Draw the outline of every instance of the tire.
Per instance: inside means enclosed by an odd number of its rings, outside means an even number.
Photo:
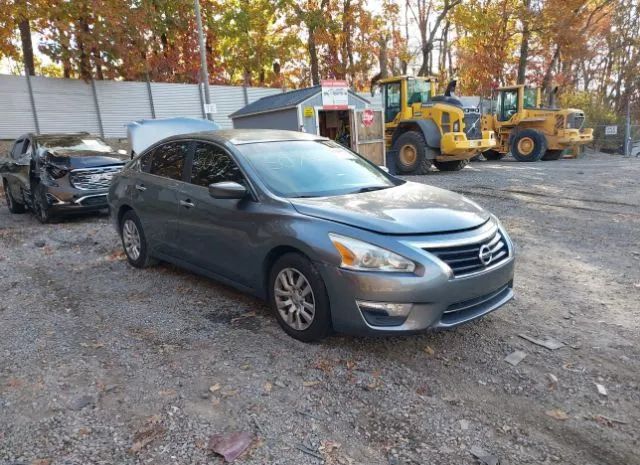
[[[10,190],[7,180],[3,179],[3,187],[5,198],[9,211],[13,214],[20,214],[25,213],[26,209],[25,205],[23,203],[19,203],[13,196]]]
[[[545,154],[547,145],[545,135],[534,129],[525,129],[518,132],[513,136],[511,143],[511,153],[516,160],[522,162],[534,162],[540,160]]]
[[[146,238],[140,221],[134,210],[129,210],[123,216],[120,222],[120,235],[124,251],[128,261],[133,267],[140,268],[145,268],[158,262],[150,256]]]
[[[562,158],[564,154],[564,150],[547,150],[545,154],[542,156],[542,160],[549,161],[558,160]]]
[[[462,169],[469,164],[469,160],[465,159],[466,160],[448,161],[434,161],[434,164],[438,170],[445,172],[446,171],[458,171]]]
[[[278,322],[284,331],[290,336],[303,342],[313,342],[321,340],[329,335],[331,331],[331,316],[329,300],[323,279],[312,263],[303,255],[296,253],[287,253],[276,260],[269,273],[269,301]],[[313,312],[310,317],[309,305],[313,305]],[[292,299],[291,291],[295,293]],[[300,279],[301,275],[304,280]]]
[[[427,145],[422,135],[415,131],[407,131],[398,137],[392,148],[397,151],[396,160],[396,165],[397,169],[400,174],[409,174],[420,175],[428,173],[435,155],[432,150]]]
[[[36,184],[33,194],[33,212],[40,223],[45,224],[49,223],[53,218],[50,206],[47,200],[45,188],[40,184]]]
[[[491,160],[495,161],[503,159],[506,154],[501,153],[495,150],[490,149],[482,153],[486,160]]]

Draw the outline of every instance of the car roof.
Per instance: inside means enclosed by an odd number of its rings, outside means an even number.
[[[221,143],[229,143],[235,145],[239,145],[264,142],[293,141],[328,140],[327,138],[321,136],[295,131],[264,129],[230,129],[226,130],[218,130],[193,133],[170,137],[164,140],[182,139],[186,138],[193,139],[208,140]]]

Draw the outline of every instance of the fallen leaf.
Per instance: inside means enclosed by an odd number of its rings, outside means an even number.
[[[272,383],[271,383],[267,381],[267,382],[264,383],[263,388],[266,393],[270,393],[271,392],[273,387]]]
[[[255,311],[250,311],[252,312],[248,312],[238,317],[235,317],[230,320],[231,323],[236,323],[234,322],[240,321],[247,318],[254,317],[257,315]]]
[[[133,437],[133,444],[129,451],[132,453],[137,453],[164,433],[165,429],[161,424],[161,419],[160,415],[153,415],[146,420],[144,426],[138,430],[136,432]]]
[[[545,414],[557,420],[563,421],[568,419],[569,418],[568,414],[564,411],[560,409],[553,409],[545,412]]]
[[[423,348],[424,352],[431,356],[433,356],[435,354],[435,350],[430,346],[428,344],[424,349]]]
[[[244,453],[251,443],[253,438],[252,435],[246,432],[234,432],[227,434],[220,434],[211,436],[207,448],[212,451],[224,457],[226,462],[231,462]]]
[[[547,373],[546,375],[549,381],[548,384],[548,389],[553,390],[557,389],[559,380],[558,379],[555,375],[551,373]]]
[[[123,250],[119,249],[114,251],[110,254],[107,256],[107,260],[110,261],[117,261],[126,259],[126,256]]]
[[[607,396],[607,391],[605,387],[602,384],[596,383],[595,384],[599,394],[603,396]]]
[[[550,350],[555,350],[564,347],[564,343],[548,338],[544,340],[538,339],[533,337],[526,334],[518,334],[518,336],[532,343],[546,348]]]
[[[221,385],[218,383],[215,384],[209,387],[209,391],[213,393],[221,389]]]
[[[35,459],[31,461],[31,465],[50,465],[52,462],[52,460],[48,458],[45,458],[41,459]]]
[[[303,386],[306,387],[312,387],[317,385],[321,383],[318,381],[303,381]]]

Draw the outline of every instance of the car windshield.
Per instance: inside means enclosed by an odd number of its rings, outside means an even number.
[[[75,136],[59,136],[42,138],[38,140],[39,145],[50,150],[79,151],[112,152],[115,150],[103,140],[94,136]]]
[[[286,141],[255,143],[237,146],[240,151],[255,169],[262,180],[272,192],[279,196],[291,198],[332,196],[371,191],[393,187],[402,181],[395,181],[385,173],[359,156],[332,141],[316,140],[318,141]]]

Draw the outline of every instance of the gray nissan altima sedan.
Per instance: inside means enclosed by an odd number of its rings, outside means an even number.
[[[479,318],[508,302],[513,297],[514,249],[511,240],[497,218],[463,196],[442,189],[398,179],[354,153],[326,138],[296,132],[264,130],[224,130],[170,137],[150,147],[126,165],[114,179],[108,192],[111,212],[130,265],[145,267],[160,259],[224,282],[268,300],[280,325],[290,336],[305,341],[319,340],[333,331],[355,334],[405,334],[432,328],[449,328]]]

